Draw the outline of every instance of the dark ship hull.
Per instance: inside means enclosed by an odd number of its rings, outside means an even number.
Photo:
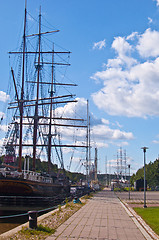
[[[4,178],[0,179],[0,196],[29,196],[48,197],[52,197],[61,194],[69,194],[70,190],[70,186],[68,185],[64,185],[53,183],[48,183],[32,181],[25,179],[17,179],[7,178]]]

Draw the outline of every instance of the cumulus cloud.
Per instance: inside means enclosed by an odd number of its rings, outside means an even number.
[[[145,58],[150,57],[157,57],[159,54],[159,32],[155,30],[152,30],[149,28],[139,37],[139,42],[137,46],[137,50],[138,50],[140,55]]]
[[[113,40],[112,47],[116,52],[115,58],[108,59],[105,69],[97,72],[92,75],[91,78],[103,83],[103,87],[96,92],[92,94],[93,100],[98,107],[106,112],[111,115],[121,115],[129,117],[136,117],[159,116],[159,32],[149,29],[147,29],[143,34],[139,34],[135,33],[126,37],[118,37]],[[133,40],[135,38],[132,36],[137,36],[137,39]],[[139,56],[138,58],[134,58],[133,56]],[[144,62],[142,58],[146,58]]]
[[[79,118],[79,117],[83,119],[85,119],[85,118],[87,111],[86,104],[87,106],[87,100],[83,98],[77,98],[76,100],[79,102],[69,103],[64,106],[65,107],[60,107],[56,108],[55,113],[56,116],[61,117],[67,117],[65,116],[72,118]]]
[[[131,52],[132,48],[132,46],[124,39],[126,38],[120,37],[116,37],[112,44],[112,48],[114,48],[119,55],[125,55],[127,53]]]
[[[0,101],[5,102],[9,100],[9,94],[8,96],[5,92],[1,91],[0,92]]]
[[[117,55],[117,57],[113,59],[109,59],[107,65],[107,67],[119,67],[123,65],[125,65],[125,67],[129,67],[128,68],[133,65],[136,64],[137,60],[132,57],[131,56],[132,51],[133,53],[133,49],[132,45],[130,45],[126,39],[127,38],[121,37],[120,36],[115,38],[112,44],[112,47],[115,51]],[[132,39],[134,37],[132,36],[128,36]]]
[[[127,39],[125,40],[133,40],[137,37],[139,36],[138,32],[133,32],[125,38]]]
[[[97,126],[93,126],[92,132],[93,130],[95,137],[96,135],[96,138],[102,139],[117,140],[122,139],[122,140],[126,139],[128,140],[133,139],[133,134],[130,132],[125,132],[118,129],[112,129],[108,126],[104,125],[95,125]]]
[[[98,118],[90,112],[91,124],[91,146],[101,148],[108,148],[110,144],[112,145],[116,145],[120,143],[125,142],[134,138],[133,133],[120,130],[121,127],[119,122],[111,123],[108,119],[102,118]],[[54,119],[53,123],[57,124],[74,125],[80,125],[87,126],[87,100],[83,98],[77,98],[78,102],[74,103],[69,103],[62,107],[55,108],[56,117],[78,119],[85,119],[85,121],[81,121],[67,120],[64,121],[60,119],[61,120]],[[74,145],[79,146],[86,146],[86,141],[87,127],[78,127],[72,128],[74,127],[59,126],[59,125],[52,129],[52,133],[55,144],[59,145],[59,137],[56,133],[60,132],[60,140],[61,144]],[[68,149],[63,148],[66,158],[66,154],[68,155],[72,154],[72,150],[76,155],[81,156],[85,152],[85,148],[79,148],[71,147]],[[27,133],[27,137],[23,143],[27,144],[32,144],[32,132]],[[30,155],[32,154],[32,149],[29,147],[23,149],[23,155],[25,155],[27,150]],[[0,130],[7,131],[7,126],[1,125]],[[39,136],[38,142],[40,145],[44,141]],[[45,133],[49,131],[47,125],[45,128]],[[38,149],[37,155],[41,153]],[[43,155],[45,148],[42,153]],[[27,120],[24,121],[27,123]],[[42,120],[39,121],[42,123]],[[42,157],[43,160],[43,156]]]
[[[106,44],[106,40],[104,38],[104,40],[97,42],[93,44],[93,49],[97,49],[101,50],[101,49],[105,48]]]
[[[90,113],[91,125],[91,135],[93,135],[93,138],[95,142],[95,145],[99,147],[108,147],[109,143],[113,144],[113,142],[120,141],[126,141],[130,140],[134,138],[133,133],[120,130],[121,126],[120,123],[114,122],[116,123],[110,123],[110,121],[106,119],[103,118],[99,119],[95,117],[92,113]],[[63,107],[59,108],[56,109],[56,113],[58,113],[60,117],[61,116],[63,112],[63,117],[65,116],[69,116],[70,118],[74,118],[78,116],[78,119],[81,114],[83,118],[86,119],[87,113],[87,101],[83,98],[78,98],[78,102],[76,103],[71,103],[67,104]],[[74,139],[76,143],[76,144],[83,145],[87,144],[86,143],[86,133],[87,129],[85,128],[76,128],[76,129],[69,127],[60,127],[59,129],[62,134],[62,139],[67,142],[72,140],[74,135]],[[86,120],[83,124],[83,125],[86,124]],[[110,126],[111,125],[115,128],[111,128]]]
[[[153,0],[156,1],[157,6],[159,6],[159,0]]]

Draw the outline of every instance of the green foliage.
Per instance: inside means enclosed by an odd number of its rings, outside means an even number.
[[[152,163],[151,161],[150,163],[145,165],[146,177],[147,183],[149,187],[152,187],[159,186],[159,160],[157,159]],[[140,169],[135,173],[137,174],[133,174],[130,181],[131,181],[131,184],[134,184],[135,181],[139,179],[144,179],[144,167]]]
[[[40,224],[37,228],[37,231],[40,231],[45,232],[51,234],[52,234],[56,231],[55,230],[50,228],[46,226],[44,226]]]
[[[69,179],[70,179],[72,183],[80,182],[80,180],[85,180],[86,178],[86,176],[84,174],[80,173],[78,173],[66,171],[67,172],[65,172],[67,177],[69,177]]]
[[[113,189],[115,190],[114,191],[118,192],[116,191],[125,192],[123,191],[128,192],[130,189],[130,191],[134,191],[134,187],[129,187],[131,188],[127,187],[124,187],[126,188],[120,187],[121,188],[117,187]]]
[[[121,188],[118,187],[114,188],[115,193],[117,191],[123,192],[124,190],[124,188],[119,187]]]
[[[50,235],[54,233],[55,231],[55,229],[52,229],[46,226],[44,226],[40,224],[40,225],[37,226],[37,229],[22,228],[21,233],[27,235],[25,236],[38,235],[44,234],[46,235]]]
[[[151,207],[147,208],[134,208],[134,209],[137,213],[137,214],[141,216],[148,225],[152,228],[155,233],[159,235],[159,217],[158,219],[159,213],[159,207]]]
[[[68,199],[66,196],[65,202],[66,204],[65,203],[65,208],[67,208],[69,206]]]
[[[47,174],[48,170],[48,162],[46,161],[41,161],[40,159],[36,159],[36,171],[39,172],[46,172]],[[50,167],[50,171],[55,172],[57,173],[58,169],[58,168],[56,164],[52,164],[51,162]],[[30,156],[29,159],[29,166],[30,170],[32,170],[33,164],[33,160]],[[24,170],[24,158],[22,158],[22,167]]]
[[[124,189],[125,191],[129,191],[129,187],[125,187]],[[134,187],[130,187],[130,191],[134,191]]]
[[[61,212],[62,211],[61,206],[61,205],[58,206],[59,212]]]

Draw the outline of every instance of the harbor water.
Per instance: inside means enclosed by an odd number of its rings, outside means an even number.
[[[55,208],[55,206],[53,207],[48,208],[45,206],[38,207],[34,206],[16,206],[12,205],[10,206],[0,206],[0,234],[1,234],[10,230],[17,227],[18,226],[27,222],[29,218],[28,215],[28,211],[33,211],[33,210],[38,212],[38,216],[39,216],[47,212],[51,211],[51,209]]]

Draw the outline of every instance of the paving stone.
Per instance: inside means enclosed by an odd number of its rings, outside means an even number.
[[[103,238],[104,239],[108,238],[108,229],[105,227],[100,227],[99,234],[99,238]]]
[[[60,236],[64,237],[63,236],[67,237],[71,235],[72,232],[75,227],[74,225],[69,225],[61,234]]]
[[[112,191],[105,190],[98,193],[84,206],[77,212],[72,216],[63,224],[60,226],[54,234],[46,239],[47,240],[80,240],[145,240],[145,238],[141,232],[135,224],[132,219],[125,210],[116,196]]]

